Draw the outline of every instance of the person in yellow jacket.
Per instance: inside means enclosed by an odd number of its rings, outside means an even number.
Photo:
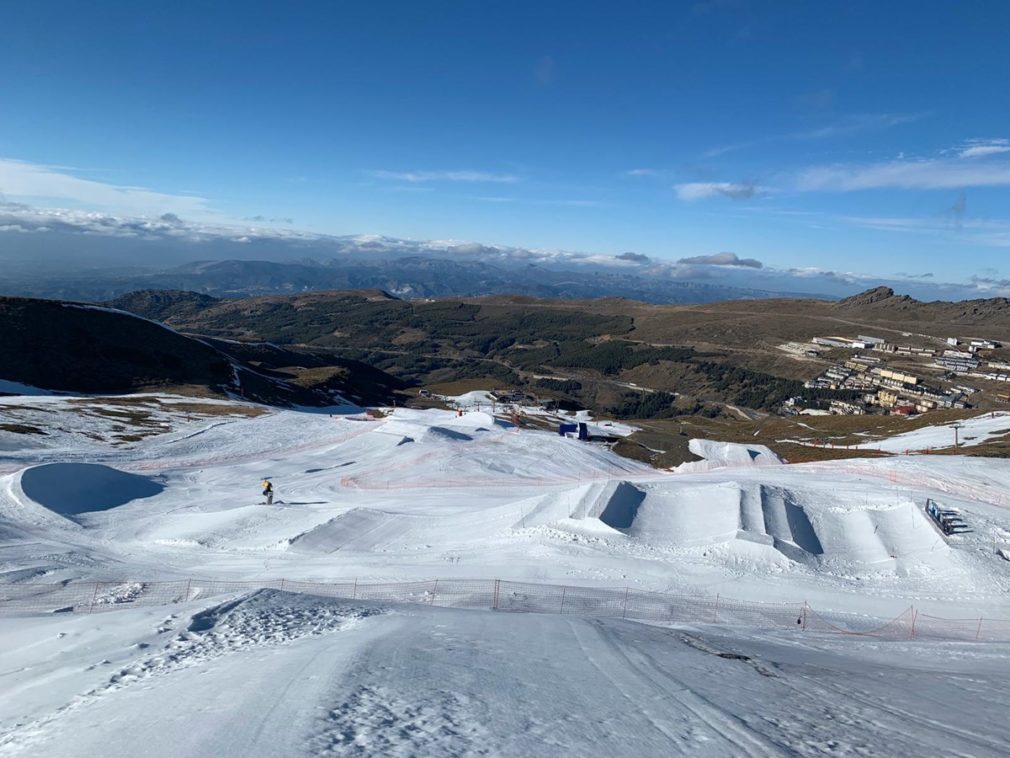
[[[272,484],[268,479],[264,479],[261,485],[262,486],[263,494],[266,498],[267,505],[272,505],[274,492]]]

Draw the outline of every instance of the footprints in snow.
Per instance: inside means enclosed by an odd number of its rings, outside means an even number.
[[[78,696],[49,715],[28,723],[18,723],[0,733],[0,754],[23,749],[42,737],[61,716],[86,706],[107,694],[153,676],[163,675],[218,659],[224,655],[260,647],[286,644],[305,637],[321,635],[346,629],[367,617],[381,613],[378,609],[356,607],[338,603],[319,602],[319,598],[291,595],[273,590],[263,590],[194,615],[187,629],[174,636],[159,652],[142,657],[113,674],[106,683]],[[167,617],[155,631],[159,634],[171,633],[178,616],[174,614]],[[139,651],[149,648],[149,642],[136,644]],[[88,668],[109,665],[108,659]]]
[[[178,634],[158,653],[139,660],[114,674],[104,689],[115,689],[136,680],[196,665],[223,655],[258,647],[286,644],[303,637],[316,636],[342,630],[366,617],[381,612],[374,609],[357,608],[340,605],[313,604],[293,595],[287,603],[282,593],[266,589],[244,598],[215,607],[194,615],[186,630]],[[168,630],[164,625],[158,631]]]
[[[393,690],[360,686],[339,706],[329,711],[319,732],[307,745],[312,755],[367,755],[400,756],[433,755],[476,756],[491,754],[489,735],[482,724],[481,710],[466,694],[444,691],[435,692],[426,697],[406,700]]]

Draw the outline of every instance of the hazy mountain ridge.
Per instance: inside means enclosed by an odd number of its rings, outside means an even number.
[[[471,297],[500,294],[514,294],[545,298],[578,299],[615,296],[657,303],[687,303],[779,297],[783,294],[765,289],[734,286],[712,282],[674,279],[604,268],[558,268],[541,263],[495,264],[477,260],[461,260],[414,255],[395,258],[361,259],[336,258],[323,263],[314,261],[280,262],[253,260],[196,261],[168,270],[150,272],[95,270],[69,275],[34,275],[8,278],[3,288],[12,295],[105,301],[139,289],[189,290],[220,297],[238,297],[269,294],[352,289],[383,289],[404,298]]]

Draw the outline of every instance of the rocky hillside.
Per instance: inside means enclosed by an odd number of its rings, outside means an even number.
[[[217,392],[233,389],[235,380],[230,359],[214,348],[153,322],[122,312],[72,302],[0,297],[0,352],[4,357],[0,371],[1,378],[53,390],[99,393],[124,393],[157,387],[191,385]]]
[[[220,303],[220,299],[196,292],[172,290],[145,289],[129,293],[108,304],[112,307],[159,321],[169,323],[174,319],[184,319],[195,315],[205,309]]]
[[[645,397],[641,388],[675,394],[691,409],[710,402],[766,410],[803,390],[803,382],[823,372],[828,363],[803,359],[782,350],[783,342],[804,343],[817,336],[873,334],[895,343],[928,333],[938,345],[946,337],[986,337],[1010,344],[1010,311],[1005,300],[924,303],[878,287],[837,303],[808,299],[755,300],[685,305],[657,305],[616,298],[589,300],[550,300],[519,296],[404,300],[380,290],[318,292],[218,300],[191,293],[142,293],[115,300],[114,304],[166,322],[186,332],[223,340],[272,343],[299,355],[310,353],[329,365],[339,360],[360,361],[410,384],[433,386],[462,382],[530,387],[530,391],[608,413],[627,416],[644,413],[643,402],[669,403],[667,394]],[[307,370],[311,358],[297,358]]]
[[[864,318],[882,320],[887,319],[907,323],[922,322],[953,327],[962,326],[983,327],[988,330],[997,329],[1004,333],[1010,326],[1010,299],[1000,298],[979,299],[951,302],[942,301],[926,302],[919,301],[906,295],[898,295],[889,287],[878,287],[839,301],[831,306],[833,310],[855,313]]]
[[[270,347],[256,348],[236,343],[204,340],[188,336],[154,321],[116,309],[65,301],[0,297],[0,378],[49,390],[86,393],[123,394],[140,391],[169,390],[190,393],[240,396],[250,400],[279,405],[322,405],[332,402],[334,393],[363,402],[387,403],[401,382],[370,367],[346,360],[335,363]],[[168,293],[139,293],[133,303],[143,303],[150,311],[185,310],[201,295],[181,297]]]

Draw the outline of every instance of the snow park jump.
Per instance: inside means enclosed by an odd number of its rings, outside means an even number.
[[[144,719],[148,691],[199,697],[212,684],[233,690],[231,677],[264,654],[276,649],[276,664],[254,675],[279,678],[308,702],[332,703],[333,721],[292,719],[276,728],[310,752],[320,745],[412,751],[435,744],[451,751],[471,742],[395,740],[363,715],[374,708],[375,692],[390,692],[401,674],[377,677],[370,661],[395,639],[410,649],[423,644],[432,667],[463,640],[489,666],[496,655],[535,663],[550,673],[570,664],[557,646],[582,646],[638,700],[668,691],[663,677],[675,676],[683,692],[709,696],[709,677],[725,675],[767,701],[769,688],[786,682],[795,720],[754,726],[735,736],[701,726],[717,753],[797,739],[809,699],[831,697],[836,707],[862,713],[865,706],[843,692],[793,674],[791,660],[801,665],[843,666],[853,688],[883,665],[896,680],[907,681],[922,655],[937,655],[945,644],[978,645],[948,675],[980,677],[986,697],[999,700],[1002,681],[989,664],[1010,643],[1004,561],[992,552],[1008,510],[974,496],[1010,485],[1002,465],[940,456],[786,464],[764,446],[692,440],[690,450],[700,459],[664,472],[615,455],[606,443],[517,428],[485,413],[398,409],[368,421],[357,411],[333,415],[285,409],[246,415],[235,402],[208,401],[209,415],[173,413],[169,396],[158,398],[164,433],[113,450],[98,440],[111,416],[79,414],[73,398],[33,397],[34,410],[20,413],[66,416],[65,431],[50,433],[38,446],[4,452],[11,470],[0,483],[5,558],[9,562],[0,586],[0,664],[30,666],[18,675],[29,698],[0,698],[0,713],[21,725],[0,731],[0,746],[14,755],[62,751],[81,719],[132,703],[130,718]],[[407,724],[484,723],[474,709],[474,680],[440,677],[445,682],[416,703],[394,700],[389,717]],[[42,664],[58,641],[31,648],[29,642],[57,630],[80,640],[62,656],[79,656],[80,666],[52,669],[51,664]],[[911,732],[896,721],[876,722],[873,739],[904,745],[939,739],[939,730]],[[315,656],[335,684],[297,683],[292,667]],[[249,697],[234,704],[238,713],[287,712],[288,699]],[[748,713],[738,701],[684,711],[679,705],[663,718],[717,718],[722,708]],[[209,731],[172,731],[170,742],[202,751],[217,744]],[[247,496],[266,472],[282,488],[284,506]],[[640,648],[628,625],[652,624],[674,633]],[[60,701],[86,693],[60,729],[49,728]],[[972,743],[979,755],[1000,739],[1002,721],[988,722],[984,738]],[[876,658],[870,643],[895,646],[885,664]],[[868,738],[862,731],[833,731],[852,744]],[[489,702],[516,708],[511,689]],[[662,731],[650,734],[643,749],[659,749]],[[950,522],[953,509],[973,528],[967,531]],[[29,671],[50,665],[45,686]],[[448,703],[422,718],[414,709]],[[886,693],[892,706],[912,694]],[[951,535],[938,532],[936,518],[945,519]],[[88,401],[114,409],[116,399]]]

